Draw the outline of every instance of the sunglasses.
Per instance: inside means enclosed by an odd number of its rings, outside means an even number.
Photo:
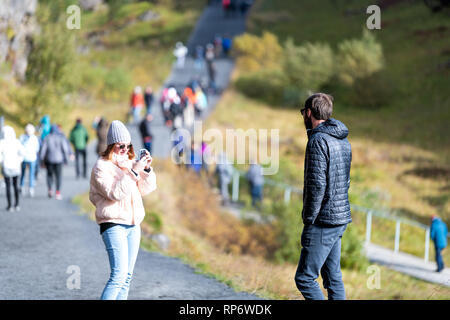
[[[127,147],[127,149],[131,149],[132,145],[132,144],[127,145],[123,144],[121,144],[120,146],[119,144],[119,149],[123,150],[123,149]]]
[[[307,108],[302,108],[300,111],[301,115],[304,116],[306,109]]]

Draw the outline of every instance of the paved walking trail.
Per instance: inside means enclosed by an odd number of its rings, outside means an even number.
[[[222,11],[220,2],[215,1],[212,5],[206,7],[191,35],[188,41],[187,46],[189,50],[189,55],[186,59],[185,68],[173,68],[171,73],[167,79],[164,85],[173,84],[178,88],[186,86],[195,78],[199,75],[194,66],[193,54],[197,45],[205,45],[212,42],[216,34],[223,35],[227,34],[233,37],[244,32],[245,28],[245,19],[241,16],[237,16],[233,18],[224,18]],[[152,107],[152,113],[154,117],[152,124],[153,143],[152,150],[153,156],[157,158],[165,158],[169,157],[172,144],[170,140],[170,129],[164,125],[164,120],[159,103],[159,99],[162,89],[155,98]],[[227,87],[234,64],[233,60],[222,56],[215,59],[216,69],[216,83],[219,89],[223,89]],[[202,115],[203,119],[207,117],[216,105],[220,95],[208,95],[208,108]],[[199,76],[203,79],[207,79],[206,68]]]
[[[366,254],[370,261],[386,266],[392,269],[419,279],[439,284],[450,287],[450,268],[446,268],[440,273],[435,272],[437,266],[435,262],[425,262],[422,258],[402,252],[396,253],[392,250],[373,244],[365,245]],[[432,261],[434,256],[433,248],[430,251],[430,257]]]
[[[98,299],[109,276],[109,261],[99,231],[97,224],[81,213],[79,208],[70,202],[73,196],[89,190],[89,180],[76,180],[74,164],[71,163],[63,168],[62,200],[48,199],[45,178],[45,170],[41,170],[37,185],[35,198],[21,197],[21,212],[6,213],[6,200],[4,189],[0,189],[0,287],[0,299]],[[177,259],[141,249],[138,256],[128,299],[258,299],[255,295],[236,291],[212,278],[196,273],[194,269]],[[225,28],[229,28],[232,34],[242,33],[244,24],[243,19],[236,19],[225,22],[220,13],[220,5],[216,5],[205,9],[189,43],[193,44],[211,41],[210,34],[220,32]],[[156,142],[155,158],[167,156],[169,132],[160,122],[160,127],[155,128]],[[232,61],[221,59],[219,63],[219,84],[225,86],[232,68]],[[69,289],[66,282],[75,276],[73,269],[80,272],[80,289]],[[179,81],[189,80],[185,71],[175,70],[169,78]],[[88,168],[92,168],[96,158],[94,151],[95,144],[89,144]],[[140,140],[136,127],[130,126],[133,142]],[[154,108],[156,114],[155,125],[162,119],[158,104]],[[193,62],[188,60],[188,66]]]

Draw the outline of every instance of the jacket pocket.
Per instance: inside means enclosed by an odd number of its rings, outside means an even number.
[[[321,241],[322,245],[330,247],[334,245],[337,240],[342,237],[343,233],[348,225],[340,225],[342,226],[328,227],[321,228]]]
[[[99,204],[100,207],[101,205],[101,217],[105,219],[115,219],[120,217],[121,215],[121,207],[119,203],[121,201],[112,201],[108,199],[103,198]]]
[[[312,246],[319,241],[320,241],[320,228],[312,224],[308,225],[305,225],[302,232],[301,239],[301,243],[302,247],[308,247]]]

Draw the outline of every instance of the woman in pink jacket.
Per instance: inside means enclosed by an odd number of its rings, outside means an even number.
[[[110,277],[103,291],[101,299],[127,299],[131,279],[139,248],[141,235],[140,224],[143,220],[145,212],[141,197],[148,194],[156,189],[156,177],[151,165],[152,158],[149,153],[140,160],[136,160],[129,131],[122,122],[115,120],[110,125],[107,136],[107,147],[95,164],[91,174],[89,198],[96,208],[95,215],[109,258],[111,270]]]

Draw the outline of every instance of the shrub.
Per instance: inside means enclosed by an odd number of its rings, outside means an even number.
[[[115,100],[121,99],[124,95],[126,96],[130,89],[131,85],[131,78],[128,72],[121,68],[117,67],[107,71],[104,81],[105,81],[105,88],[104,97]]]
[[[273,70],[265,71],[254,72],[238,78],[235,83],[236,88],[244,94],[249,97],[263,101],[272,104],[280,104],[283,99],[283,93],[286,81],[282,72]]]
[[[334,69],[333,54],[331,49],[328,44],[316,43],[318,44],[307,43],[302,46],[295,46],[292,39],[288,39],[285,44],[284,48],[285,56],[283,67],[285,73],[291,86],[295,86],[301,90],[306,90],[316,91],[330,79],[333,74]]]
[[[273,214],[277,216],[276,232],[279,248],[274,255],[275,260],[280,263],[285,262],[296,264],[299,260],[301,249],[301,241],[300,243],[302,229],[301,212],[302,207],[301,203],[291,202],[288,206],[281,202],[275,202],[272,208]],[[368,265],[368,261],[363,252],[363,239],[360,238],[355,227],[351,224],[349,224],[342,239],[341,246],[341,268],[364,270]]]
[[[363,241],[358,235],[355,227],[351,224],[349,224],[342,238],[341,245],[341,267],[346,269],[350,269],[365,270],[369,263],[363,252]]]
[[[28,122],[37,122],[42,115],[48,113],[55,115],[64,111],[69,105],[64,98],[66,94],[74,89],[72,74],[75,58],[75,39],[72,33],[68,33],[66,28],[62,27],[65,21],[62,16],[55,23],[51,22],[51,9],[43,5],[38,12],[38,18],[39,22],[42,27],[41,33],[33,39],[33,46],[28,58],[28,63],[25,76],[26,78],[25,84],[29,90],[27,93],[27,100],[23,100],[19,98],[16,102],[20,107],[22,120]]]
[[[289,85],[288,85],[284,87],[283,91],[283,95],[282,102],[283,100],[283,105],[291,107],[298,107],[303,104],[303,102],[307,99],[311,92],[307,90],[303,90],[295,86]]]
[[[131,76],[127,71],[119,67],[107,68],[99,65],[95,66],[90,65],[84,62],[79,62],[79,66],[82,71],[79,73],[80,81],[80,88],[95,97],[110,100],[116,100],[123,99],[123,96],[127,96],[129,91],[131,90]]]
[[[377,72],[373,74],[361,79],[354,83],[353,88],[350,94],[350,102],[355,105],[373,109],[382,107],[388,105],[395,95],[395,83],[383,72]]]
[[[374,36],[368,30],[364,30],[362,38],[358,39],[346,40],[339,44],[338,47],[336,70],[338,78],[346,85],[353,85],[356,80],[368,77],[383,68],[384,61],[381,43],[377,42]]]
[[[146,212],[145,218],[145,222],[151,227],[153,232],[156,233],[158,233],[162,231],[163,222],[160,214],[154,211],[149,211],[151,212]]]
[[[99,66],[94,66],[88,63],[83,62],[79,62],[79,66],[82,66],[80,74],[81,81],[81,89],[86,91],[93,95],[99,95],[103,89],[104,84],[104,80],[106,77],[106,71],[103,67]]]
[[[277,262],[281,263],[283,262],[298,263],[301,248],[300,244],[301,226],[302,227],[300,210],[302,206],[291,204],[287,206],[282,202],[274,202],[272,209],[273,213],[277,218],[276,232],[277,236],[277,241],[280,247],[275,253],[274,257]]]
[[[252,72],[264,69],[279,69],[283,54],[283,49],[279,43],[276,36],[268,32],[264,32],[261,38],[260,37],[246,33],[235,38],[233,46],[233,53],[238,56],[237,65],[243,71],[248,71]]]

